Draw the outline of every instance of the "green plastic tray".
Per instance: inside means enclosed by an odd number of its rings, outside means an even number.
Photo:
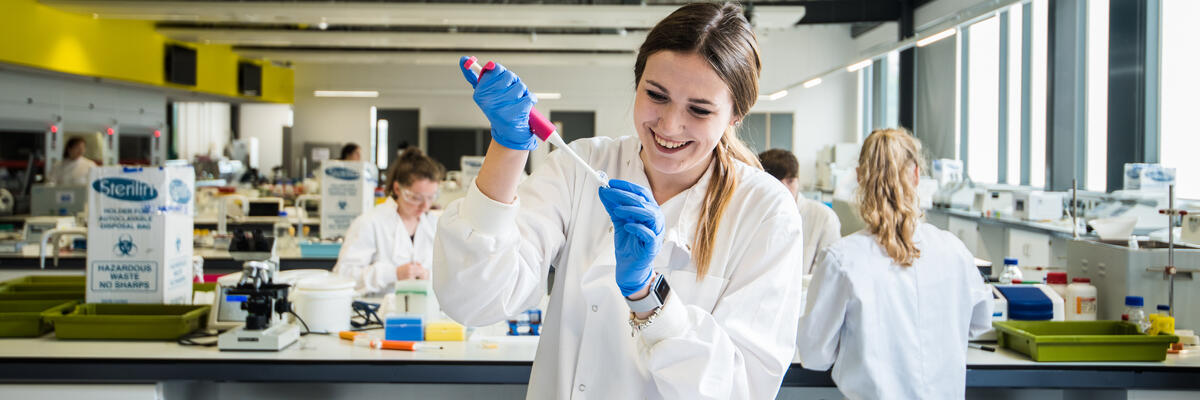
[[[56,336],[60,339],[125,339],[148,340],[173,340],[205,326],[211,306],[207,305],[116,304],[93,304],[80,304],[68,313],[43,313],[53,323]]]
[[[75,300],[84,301],[87,292],[82,287],[77,290],[52,290],[26,285],[16,285],[4,286],[0,285],[0,300]]]
[[[1163,361],[1170,344],[1178,341],[1178,337],[1169,335],[1150,336],[1138,332],[1136,325],[1119,321],[1070,321],[1064,322],[1042,321],[999,321],[992,323],[997,332],[999,346],[1028,355],[1035,361],[1041,362],[1066,361]]]
[[[31,275],[2,282],[0,282],[0,286],[7,287],[25,287],[33,289],[52,291],[84,291],[86,288],[86,276],[80,275],[74,276],[52,275]]]
[[[0,302],[0,337],[37,337],[51,330],[51,324],[41,316],[43,312],[61,312],[75,305],[77,301],[49,300],[9,300]]]

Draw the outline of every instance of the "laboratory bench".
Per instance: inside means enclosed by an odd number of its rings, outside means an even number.
[[[280,259],[281,269],[322,269],[331,270],[337,261],[337,257],[306,257],[302,256],[299,249],[294,248],[278,251]],[[207,273],[228,273],[242,270],[242,262],[234,260],[226,250],[207,248],[196,248],[193,254],[204,258],[204,268]],[[27,246],[22,253],[0,253],[0,270],[25,270],[27,274],[42,271],[39,267],[40,258],[38,252],[38,245]],[[70,253],[60,254],[58,266],[54,266],[53,255],[47,255],[45,271],[60,270],[83,271],[86,260],[86,251],[75,251]]]
[[[0,389],[11,384],[43,385],[84,384],[113,385],[132,383],[168,383],[173,382],[325,385],[336,391],[350,383],[441,385],[439,390],[458,385],[492,385],[497,388],[526,386],[537,347],[537,337],[499,337],[503,329],[480,328],[465,342],[439,342],[445,349],[414,352],[378,350],[357,347],[333,335],[309,334],[280,352],[223,352],[214,347],[186,346],[175,342],[145,341],[57,340],[52,332],[39,338],[0,338]],[[967,387],[976,390],[1018,390],[1037,389],[1070,390],[1200,390],[1200,349],[1192,348],[1160,362],[1035,362],[1021,354],[1002,349],[991,352],[967,348]],[[800,390],[835,387],[829,372],[804,370],[796,358],[782,381],[782,387]],[[30,271],[0,270],[0,281],[26,275]],[[80,274],[78,270],[48,270],[37,274]]]
[[[0,339],[0,382],[76,382],[107,383],[179,381],[306,383],[349,383],[527,384],[537,346],[536,337],[496,337],[474,338],[465,342],[440,342],[445,349],[413,352],[378,350],[357,347],[332,335],[307,335],[291,346],[279,352],[222,352],[213,347],[185,346],[170,342],[56,340],[52,333],[36,339]],[[967,386],[971,388],[1123,389],[1200,390],[1200,350],[1190,350],[1161,362],[1076,363],[1037,363],[1020,354],[1001,349],[994,353],[968,348]],[[830,372],[807,370],[794,362],[783,380],[783,387],[834,387]],[[484,348],[484,339],[496,348]]]

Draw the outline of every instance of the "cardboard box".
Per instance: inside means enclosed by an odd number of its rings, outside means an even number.
[[[194,172],[190,165],[159,167],[132,167],[110,166],[93,168],[90,173],[88,196],[89,203],[86,302],[92,303],[190,304],[192,292],[192,234],[194,214]]]
[[[319,170],[321,194],[320,213],[321,218],[320,235],[321,239],[332,239],[345,236],[347,230],[354,219],[374,206],[374,192],[378,184],[378,169],[368,162],[356,161],[331,161],[324,161]]]

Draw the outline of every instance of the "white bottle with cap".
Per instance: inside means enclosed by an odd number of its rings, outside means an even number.
[[[1002,284],[1008,284],[1021,283],[1023,280],[1023,275],[1019,268],[1017,259],[1015,258],[1008,257],[1004,259],[1004,268],[999,278],[999,282]]]
[[[1091,285],[1089,278],[1073,278],[1071,284],[1067,286],[1066,308],[1066,321],[1093,321],[1097,319],[1097,290],[1095,286]]]

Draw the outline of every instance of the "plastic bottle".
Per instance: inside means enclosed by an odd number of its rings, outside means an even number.
[[[1161,305],[1161,304],[1156,307],[1158,312],[1149,316],[1149,320],[1152,326],[1145,332],[1149,335],[1167,334],[1172,335],[1174,334],[1174,318],[1170,316],[1170,309],[1168,305]]]
[[[1018,260],[1015,258],[1004,258],[1004,268],[999,278],[999,282],[1002,284],[1008,284],[1019,283],[1024,279],[1018,265]]]
[[[1135,324],[1138,328],[1138,332],[1145,332],[1151,326],[1144,308],[1144,299],[1140,296],[1126,296],[1125,301],[1126,308],[1122,316],[1122,320]]]
[[[1065,301],[1066,297],[1067,283],[1067,274],[1064,272],[1049,272],[1046,276],[1046,284],[1050,287]]]
[[[1071,283],[1067,288],[1066,321],[1093,321],[1097,319],[1097,290],[1095,286],[1091,285],[1089,278],[1073,278]]]
[[[277,250],[283,250],[290,249],[296,245],[294,237],[291,233],[293,228],[288,220],[288,213],[285,211],[280,211],[278,214],[280,220],[274,224],[274,228],[275,246]]]
[[[1167,305],[1163,304],[1159,304],[1156,308],[1156,314],[1162,316],[1169,316],[1170,314],[1170,307]]]

